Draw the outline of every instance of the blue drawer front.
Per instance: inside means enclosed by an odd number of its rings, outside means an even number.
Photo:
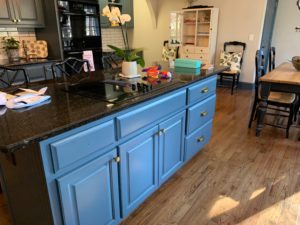
[[[121,116],[117,117],[117,121],[119,132],[119,137],[124,137],[144,127],[145,126],[150,124],[163,117],[175,112],[181,108],[185,107],[186,103],[186,91],[184,90],[169,96],[165,97],[145,106]]]
[[[186,161],[190,159],[198,152],[202,149],[204,145],[206,145],[209,141],[211,137],[212,121],[213,120],[211,120],[202,127],[197,130],[186,138],[185,160]]]
[[[112,120],[107,122],[99,125],[73,135],[50,144],[51,153],[53,160],[54,168],[55,172],[56,172],[85,157],[94,152],[110,145],[115,142],[115,133],[114,124]]]
[[[188,117],[187,128],[188,134],[194,131],[202,126],[207,122],[213,118],[215,110],[216,95],[214,95],[204,100],[199,103],[188,109]]]
[[[211,95],[211,94],[215,93],[216,89],[216,84],[217,78],[218,77],[214,76],[189,88],[188,89],[188,103],[191,104],[204,99]]]

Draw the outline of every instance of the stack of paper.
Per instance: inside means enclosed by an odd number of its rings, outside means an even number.
[[[29,89],[19,89],[23,91],[22,92],[15,94],[17,95],[12,97],[8,95],[6,95],[6,100],[7,100],[6,104],[5,104],[7,108],[14,109],[18,109],[33,106],[37,105],[50,99],[50,96],[46,95],[44,95],[47,89],[47,87],[43,88],[38,91],[36,91]]]

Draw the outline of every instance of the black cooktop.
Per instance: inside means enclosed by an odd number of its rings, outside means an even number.
[[[99,80],[91,79],[87,78],[80,81],[76,83],[69,84],[64,86],[64,90],[72,94],[80,95],[85,97],[97,99],[111,103],[115,103],[131,99],[145,94],[150,92],[154,92],[161,89],[183,82],[179,80],[165,79],[153,79],[145,77],[144,78],[130,79],[120,79],[122,78]]]

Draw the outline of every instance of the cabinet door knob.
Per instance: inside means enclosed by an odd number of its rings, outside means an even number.
[[[17,19],[16,22],[21,22],[21,19]]]
[[[202,112],[200,114],[201,117],[204,117],[208,115],[208,112],[206,111]]]
[[[166,130],[164,129],[162,129],[158,131],[157,134],[159,136],[160,136],[165,133]]]
[[[16,19],[12,19],[12,22],[15,23],[18,21]]]
[[[205,140],[204,136],[200,136],[202,137],[197,138],[197,142],[204,142]]]
[[[121,160],[119,156],[115,157],[114,156],[114,161],[117,163],[119,163]]]
[[[209,89],[210,88],[206,87],[202,89],[201,92],[202,93],[208,93]]]

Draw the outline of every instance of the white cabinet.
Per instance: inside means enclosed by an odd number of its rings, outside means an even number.
[[[171,12],[170,15],[170,34],[169,43],[174,46],[180,46],[182,42],[182,30],[183,12],[181,11],[177,11],[175,12]]]
[[[179,12],[171,12],[170,33],[170,42],[171,44],[175,43],[181,46],[180,57],[183,58],[200,59],[203,63],[207,64],[208,63],[213,64],[215,58],[217,35],[218,19],[219,9],[217,8],[207,8],[203,9],[189,9],[183,10]]]

